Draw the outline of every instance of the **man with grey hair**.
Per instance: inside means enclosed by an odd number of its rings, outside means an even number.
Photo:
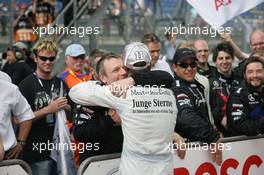
[[[143,86],[134,86],[128,89],[125,94],[125,98],[120,98],[113,96],[109,86],[101,86],[94,82],[88,82],[79,84],[72,88],[69,94],[72,100],[83,105],[98,105],[115,109],[121,118],[124,140],[121,158],[120,173],[126,175],[148,175],[173,174],[173,163],[172,150],[167,149],[178,136],[174,131],[177,113],[175,98],[172,91],[168,89],[156,86]],[[139,43],[131,43],[125,48],[122,56],[126,67],[132,69],[134,73],[143,69],[147,68],[150,63],[151,58],[146,45]]]

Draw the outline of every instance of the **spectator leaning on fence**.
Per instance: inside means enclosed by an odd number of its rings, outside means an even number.
[[[220,135],[214,129],[211,125],[207,106],[204,94],[204,86],[197,81],[195,79],[197,63],[196,62],[196,54],[193,50],[185,48],[176,50],[174,57],[173,69],[175,73],[175,81],[176,85],[172,89],[176,98],[176,102],[178,110],[178,113],[175,131],[190,141],[200,141],[205,142],[209,144],[214,143],[215,147],[213,150],[214,154],[212,154],[214,162],[215,160],[217,164],[220,165],[222,160],[222,153],[218,146]]]

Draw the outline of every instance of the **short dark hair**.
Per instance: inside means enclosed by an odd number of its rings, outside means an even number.
[[[263,68],[264,68],[264,63],[263,59],[259,58],[261,57],[255,56],[250,56],[245,62],[243,68],[243,73],[245,74],[247,66],[252,63],[261,63]]]
[[[161,42],[157,35],[156,35],[153,33],[148,33],[150,34],[145,34],[143,37],[141,42],[147,45],[148,43],[152,42],[156,43],[160,43]]]
[[[226,43],[221,43],[217,45],[213,50],[213,61],[216,62],[217,57],[220,51],[223,51],[231,55],[231,58],[234,59],[234,50],[232,46],[230,44]]]
[[[118,55],[112,52],[108,53],[105,53],[98,62],[96,66],[96,73],[99,75],[105,74],[104,62],[107,60],[111,59],[112,58],[118,59],[122,59],[121,56]]]

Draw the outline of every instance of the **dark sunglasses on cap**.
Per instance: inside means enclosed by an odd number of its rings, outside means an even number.
[[[45,62],[45,61],[49,60],[51,62],[55,61],[56,57],[56,56],[49,57],[43,56],[39,56],[38,54],[38,56],[40,59],[41,60]]]
[[[176,64],[182,68],[186,69],[190,66],[192,68],[193,68],[197,67],[197,63],[195,62],[193,62],[189,64],[187,63],[182,63]]]

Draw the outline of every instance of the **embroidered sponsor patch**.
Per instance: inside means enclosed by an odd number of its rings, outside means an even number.
[[[181,106],[186,105],[190,106],[191,104],[190,99],[184,98],[186,99],[182,99],[178,100],[179,105]]]

